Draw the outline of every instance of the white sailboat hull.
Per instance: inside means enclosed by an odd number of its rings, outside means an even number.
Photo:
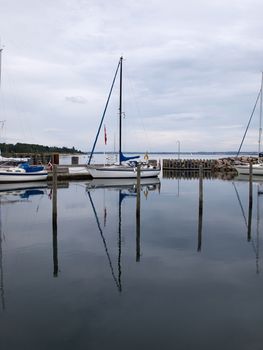
[[[48,172],[44,170],[43,171],[27,173],[25,171],[24,173],[22,172],[17,173],[13,172],[9,172],[5,170],[0,170],[0,183],[22,182],[39,181],[47,180]]]
[[[97,167],[93,166],[89,166],[88,168],[90,175],[94,178],[108,178],[106,179],[115,178],[128,178],[130,179],[137,178],[137,169],[129,166],[115,165],[111,166],[101,166]],[[160,167],[150,167],[144,166],[146,167],[141,167],[140,173],[140,177],[143,178],[157,177],[159,175],[160,171]]]
[[[249,164],[245,164],[243,165],[236,165],[235,168],[237,170],[238,174],[249,175],[250,173],[250,166]],[[263,162],[261,165],[261,163],[259,164],[253,164],[252,167],[252,174],[255,175],[262,175],[263,177]]]

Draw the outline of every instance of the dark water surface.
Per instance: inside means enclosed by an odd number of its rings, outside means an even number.
[[[104,188],[102,183],[72,182],[57,192],[57,235],[56,225],[52,225],[52,194],[49,188],[41,188],[1,193],[1,262],[0,346],[2,350],[23,349],[170,349],[262,349],[263,335],[263,281],[262,236],[263,196],[257,195],[261,184],[254,184],[251,232],[248,232],[249,218],[248,183],[217,180],[204,180],[203,187],[204,191],[203,214],[199,210],[199,180],[160,179],[160,183],[143,186],[140,198],[141,209],[136,211],[137,197],[135,187],[123,184]]]

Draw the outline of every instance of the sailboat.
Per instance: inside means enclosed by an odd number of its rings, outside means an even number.
[[[252,164],[252,174],[255,175],[262,175],[263,177],[263,164],[261,160],[260,162],[260,157],[262,157],[261,148],[262,128],[262,103],[263,83],[263,72],[262,74],[261,85],[259,93],[248,125],[249,126],[252,117],[259,99],[260,97],[260,113],[259,128],[258,149],[258,163],[254,164]],[[236,164],[235,167],[239,175],[249,175],[250,173],[250,166],[249,162],[244,164]],[[240,150],[246,134],[248,127],[247,128],[245,134],[242,141],[239,149],[238,153],[238,155]]]
[[[122,152],[122,115],[123,117],[122,108],[122,71],[123,57],[120,58],[115,74],[108,99],[106,105],[99,127],[92,150],[90,156],[88,163],[88,170],[90,174],[93,178],[137,178],[137,172],[140,171],[140,177],[144,178],[157,177],[159,174],[161,169],[160,164],[152,163],[147,160],[146,162],[141,162],[134,160],[139,158],[139,156],[133,156],[129,157],[125,156]],[[120,82],[119,103],[119,153],[118,151],[119,160],[117,164],[94,165],[90,165],[90,164],[98,137],[103,121],[111,94],[116,78],[118,71],[119,71]]]

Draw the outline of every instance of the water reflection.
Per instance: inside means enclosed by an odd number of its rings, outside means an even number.
[[[197,251],[201,252],[202,238],[202,233],[203,215],[203,172],[201,168],[200,167],[199,176],[199,206],[198,225],[198,244]]]
[[[5,304],[4,281],[3,262],[3,252],[2,248],[3,236],[4,234],[2,230],[2,209],[1,196],[0,198],[0,293],[2,310],[5,310]]]
[[[44,194],[48,186],[47,182],[43,182],[39,181],[41,182],[15,183],[0,183],[0,195],[1,197],[9,195],[16,196],[17,196],[23,199],[27,199],[31,196],[42,194]]]
[[[247,182],[249,187],[248,204],[248,214],[246,218],[246,216],[244,208],[235,182],[233,182],[233,185],[236,195],[241,211],[243,219],[244,219],[244,223],[247,229],[247,242],[251,242],[253,250],[255,254],[256,260],[256,272],[258,273],[260,272],[259,265],[259,242],[260,220],[260,197],[262,193],[262,187],[263,183],[262,178],[258,177],[254,178],[254,175],[251,182],[249,182],[249,176],[245,175],[235,177],[236,182],[243,181]],[[253,203],[253,193],[252,184],[256,185],[256,237],[255,241],[252,237],[252,233]]]
[[[0,289],[1,307],[4,312],[6,305],[5,299],[4,278],[4,266],[3,247],[3,243],[5,240],[5,235],[3,230],[2,219],[2,206],[6,205],[29,202],[30,198],[33,197],[38,196],[42,197],[46,192],[47,186],[46,182],[30,182],[26,183],[1,183],[0,186]],[[39,205],[38,203],[37,210],[38,210]]]
[[[159,178],[151,178],[147,179],[140,179],[139,184],[136,179],[94,179],[87,184],[87,192],[93,211],[96,220],[97,226],[101,236],[111,272],[112,276],[120,293],[122,290],[122,285],[121,276],[122,272],[121,265],[122,243],[122,203],[126,197],[131,197],[136,198],[136,261],[140,261],[140,195],[142,191],[147,199],[149,191],[154,191],[158,190],[160,193],[160,186],[161,184]],[[117,277],[114,270],[112,261],[107,244],[102,226],[100,222],[92,196],[91,192],[100,189],[110,189],[118,192],[118,263],[117,261],[118,269]],[[106,207],[104,207],[104,229],[106,226]]]
[[[235,183],[243,209],[242,213],[232,182],[217,180],[203,180],[203,190],[198,180],[162,179],[162,192],[158,194],[160,183],[141,184],[138,192],[136,183],[113,182],[73,182],[66,188],[57,187],[57,220],[52,227],[53,200],[46,195],[50,188],[34,188],[45,193],[35,192],[27,199],[20,196],[26,188],[15,194],[1,195],[3,224],[1,235],[0,311],[5,307],[8,312],[0,312],[0,337],[2,349],[38,349],[41,343],[42,349],[96,349],[133,349],[139,346],[157,349],[164,345],[171,349],[176,343],[184,349],[231,349],[260,348],[262,341],[261,312],[263,305],[262,291],[263,281],[260,271],[262,230],[260,224],[262,198],[260,185],[256,196],[257,185],[253,185],[253,201],[251,227],[251,241],[247,243],[249,204],[249,184],[242,181]],[[38,215],[33,215],[39,203]],[[180,184],[180,197],[177,192]],[[59,277],[53,278],[52,272]],[[14,329],[18,330],[14,338]]]
[[[56,172],[53,174],[52,189],[52,232],[53,252],[53,276],[56,277],[58,276],[58,252],[57,233],[57,186],[58,188]]]
[[[118,289],[121,293],[121,266],[120,262],[121,250],[121,219],[119,216],[119,249],[118,268],[119,272],[118,274],[118,278],[116,277],[111,259],[107,245],[106,239],[105,239],[102,227],[101,226],[97,213],[92,197],[89,191],[87,193],[89,197],[90,201],[94,214],[99,231],[103,242],[104,247],[108,260],[111,272],[112,275]]]

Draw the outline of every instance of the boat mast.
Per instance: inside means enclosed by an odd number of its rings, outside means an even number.
[[[116,70],[115,73],[110,90],[107,100],[104,110],[99,126],[95,139],[90,156],[88,161],[88,165],[90,165],[91,161],[95,148],[100,132],[103,122],[105,116],[112,92],[115,82],[118,71],[119,70],[120,62],[118,62],[118,65]]]
[[[262,98],[263,82],[263,71],[262,74],[261,86],[260,93],[260,113],[259,128],[259,132],[258,149],[258,157],[260,157],[261,149],[261,145],[262,129]]]
[[[0,88],[1,86],[1,72],[2,58],[2,54],[3,48],[0,47]]]
[[[121,162],[122,144],[122,64],[123,58],[121,55],[120,60],[120,90],[119,107],[119,163],[121,166]]]

